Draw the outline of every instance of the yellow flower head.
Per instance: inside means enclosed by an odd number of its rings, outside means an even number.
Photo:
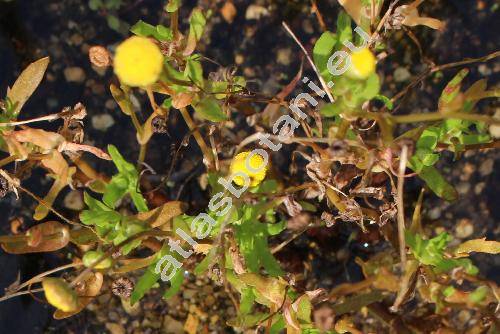
[[[132,87],[145,86],[155,83],[158,79],[161,73],[163,66],[163,56],[158,46],[147,38],[135,36],[129,38],[123,42],[117,47],[114,62],[114,71],[122,83]]]
[[[240,172],[245,174],[249,176],[250,182],[250,186],[252,187],[256,186],[262,182],[265,178],[268,167],[263,157],[259,154],[252,154],[250,158],[248,163],[252,170],[248,169],[246,165],[247,159],[252,152],[242,152],[236,155],[231,163],[230,167],[230,171],[231,175]],[[234,176],[233,181],[239,186],[243,186],[245,183],[245,179],[240,176]]]
[[[373,54],[368,48],[363,48],[362,50],[355,52],[351,53],[351,64],[347,72],[348,75],[354,78],[359,79],[365,79],[375,72],[376,62],[375,56]]]
[[[70,312],[75,311],[78,307],[78,298],[76,293],[70,287],[65,281],[59,278],[51,277],[42,279],[42,286],[44,290],[45,295],[49,303],[57,308],[65,312]]]

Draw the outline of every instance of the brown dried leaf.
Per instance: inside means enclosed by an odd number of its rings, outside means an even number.
[[[258,293],[265,299],[258,302],[269,307],[274,306],[281,306],[283,299],[285,296],[285,289],[287,285],[285,281],[281,279],[271,278],[266,278],[254,273],[245,273],[238,277],[242,282],[255,288]]]
[[[189,93],[185,92],[180,92],[172,96],[172,107],[179,109],[187,107],[187,106],[191,105],[193,99],[193,95]]]
[[[13,139],[19,142],[24,143],[31,143],[45,150],[50,150],[56,148],[65,141],[64,137],[57,133],[53,132],[46,131],[41,129],[34,129],[30,128],[23,130],[15,131],[10,134]]]
[[[36,89],[42,80],[45,72],[49,63],[49,57],[45,57],[34,62],[29,65],[19,76],[12,87],[7,93],[7,98],[9,98],[12,102],[16,104],[14,111],[14,116],[18,114],[26,102]]]
[[[46,159],[42,160],[42,165],[51,171],[55,181],[48,193],[44,198],[45,204],[40,203],[35,210],[33,217],[36,220],[40,220],[45,218],[49,212],[49,208],[47,205],[51,206],[54,202],[59,192],[72,182],[72,176],[76,171],[76,167],[69,167],[66,161],[63,157],[62,154],[57,151],[53,151],[51,157]]]
[[[468,256],[472,252],[479,252],[492,254],[496,254],[500,253],[500,242],[491,240],[486,240],[486,238],[482,238],[480,239],[475,239],[466,241],[458,246],[454,251],[455,257],[464,257]]]
[[[186,204],[182,202],[178,201],[172,201],[164,204],[156,209],[145,212],[138,213],[135,218],[145,222],[153,227],[158,227],[166,224],[173,218],[180,215],[184,212],[186,208]]]
[[[11,254],[20,254],[55,251],[64,247],[69,243],[69,231],[67,227],[56,221],[50,221],[48,222],[42,223],[31,228],[23,235],[5,236],[0,237],[1,246],[4,251]]]
[[[294,217],[298,215],[302,212],[302,206],[293,198],[294,197],[290,195],[285,197],[283,203],[285,206],[289,215],[292,217]]]
[[[416,0],[409,5],[400,6],[395,10],[395,14],[404,16],[404,18],[402,21],[403,25],[410,26],[424,25],[437,30],[442,30],[445,26],[444,22],[434,18],[424,17],[420,17],[417,7],[421,4],[423,0]]]

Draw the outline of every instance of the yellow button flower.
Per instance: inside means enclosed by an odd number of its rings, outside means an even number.
[[[245,174],[249,176],[250,182],[250,186],[252,187],[256,186],[262,182],[265,178],[268,166],[265,165],[265,161],[263,157],[259,154],[252,154],[249,160],[249,164],[251,168],[258,171],[249,170],[246,165],[247,158],[251,152],[242,152],[236,155],[231,163],[230,167],[230,171],[231,175],[240,172]],[[240,176],[234,176],[233,181],[239,186],[243,186],[245,183],[245,179]]]
[[[375,56],[373,54],[368,48],[363,48],[362,50],[355,52],[351,53],[351,64],[347,72],[350,77],[357,79],[365,79],[375,72],[376,62]]]
[[[163,66],[163,56],[158,46],[149,39],[144,37],[135,36],[129,38],[123,42],[117,47],[114,62],[114,71],[122,83],[133,87],[146,86],[155,83],[158,79],[161,73]]]
[[[78,307],[78,298],[76,293],[70,287],[65,281],[59,278],[51,277],[42,279],[42,285],[47,301],[52,305],[61,310],[65,312],[70,312],[75,311]]]

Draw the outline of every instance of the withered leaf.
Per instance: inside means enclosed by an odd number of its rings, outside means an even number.
[[[36,89],[42,80],[45,72],[49,63],[49,57],[45,57],[30,64],[19,76],[12,87],[7,93],[7,97],[14,103],[16,104],[13,113],[16,117],[26,102]]]
[[[53,315],[54,319],[62,319],[67,318],[76,314],[80,312],[91,302],[94,297],[98,295],[102,287],[103,281],[103,275],[98,272],[94,273],[91,273],[89,277],[81,284],[80,288],[77,288],[76,292],[78,296],[77,302],[77,306],[74,310],[70,312],[66,312],[59,309],[55,311]]]
[[[468,240],[458,246],[454,251],[455,257],[466,257],[469,253],[474,252],[479,252],[492,254],[496,254],[500,253],[500,242],[492,240],[486,240],[486,238],[482,238],[480,239]]]
[[[42,223],[31,228],[23,235],[5,236],[0,237],[0,242],[3,250],[8,253],[13,254],[19,254],[55,251],[64,247],[69,243],[69,231],[67,227],[56,221],[47,221],[49,222]]]
[[[182,202],[178,201],[172,201],[164,204],[156,209],[145,212],[141,212],[136,215],[136,218],[140,220],[145,222],[153,227],[158,227],[166,224],[173,218],[180,215],[184,212],[186,208],[186,204]]]

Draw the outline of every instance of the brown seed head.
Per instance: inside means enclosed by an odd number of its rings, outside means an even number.
[[[117,279],[112,283],[112,291],[115,295],[120,297],[129,298],[134,288],[134,284],[129,278],[123,277],[121,277]]]
[[[104,47],[100,46],[92,46],[89,50],[89,56],[90,62],[94,65],[98,67],[107,67],[111,65],[111,57],[108,51]]]

